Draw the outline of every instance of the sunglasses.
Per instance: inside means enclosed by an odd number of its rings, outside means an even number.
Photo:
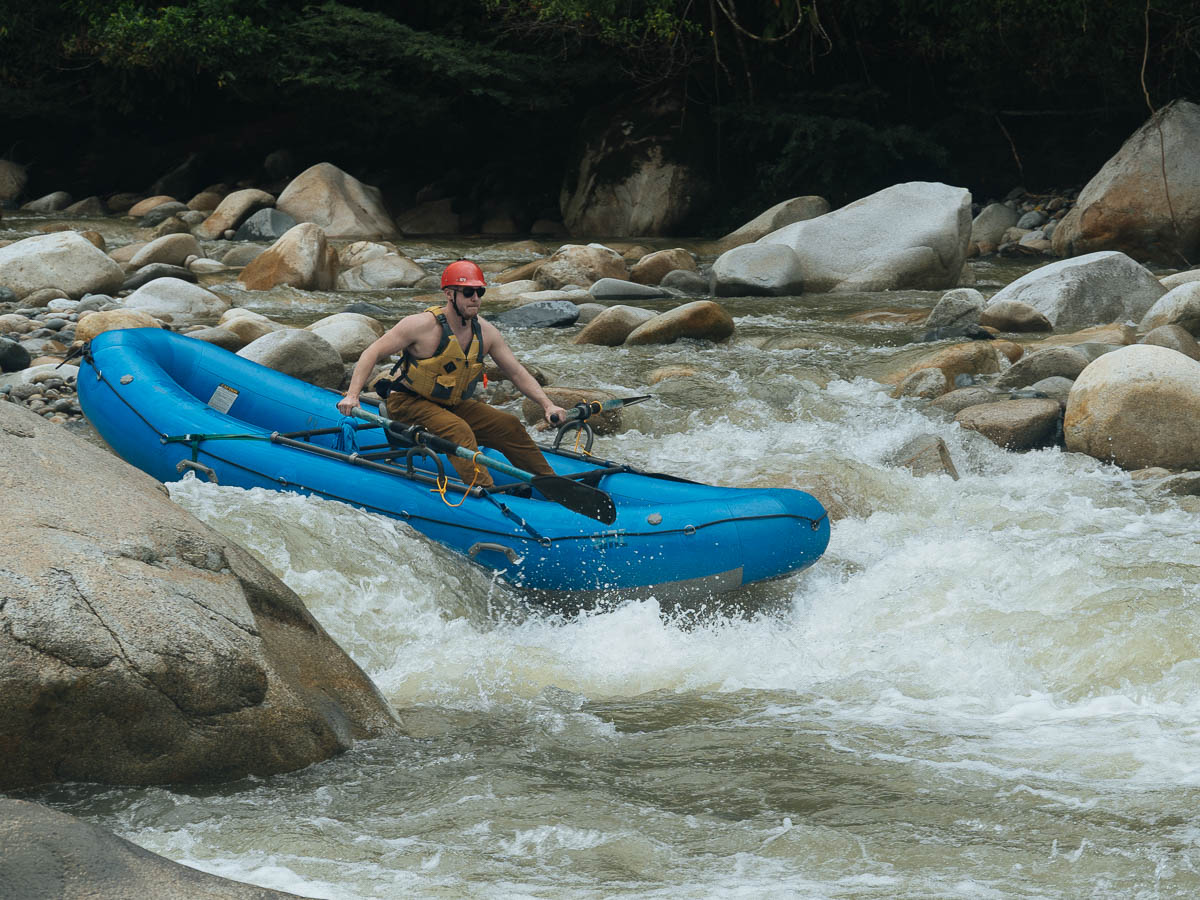
[[[468,286],[466,287],[456,287],[452,290],[461,291],[464,297],[469,298],[473,297],[477,295],[481,298],[485,295],[486,287],[478,287]]]

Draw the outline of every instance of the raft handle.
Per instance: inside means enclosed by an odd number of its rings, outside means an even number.
[[[177,463],[176,468],[177,472],[182,473],[187,469],[194,470],[205,475],[210,483],[219,485],[218,476],[212,468],[192,460],[182,460]]]
[[[490,542],[477,542],[468,549],[468,556],[473,560],[479,552],[486,551],[492,551],[500,553],[506,557],[510,564],[516,564],[519,559],[517,552],[511,548],[501,544]]]

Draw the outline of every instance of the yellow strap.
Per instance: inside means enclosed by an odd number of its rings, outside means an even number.
[[[482,451],[476,450],[471,460],[474,467],[472,480],[464,492],[461,500],[457,503],[452,503],[446,499],[446,491],[448,487],[449,478],[446,474],[441,478],[435,478],[436,488],[430,489],[431,492],[439,493],[444,503],[451,508],[458,508],[465,502],[470,490],[474,487],[481,469],[475,461]]]

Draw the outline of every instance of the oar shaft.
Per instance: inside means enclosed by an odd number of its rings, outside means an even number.
[[[596,400],[582,402],[565,411],[565,418],[561,420],[553,419],[553,424],[560,425],[570,421],[585,420],[590,417],[608,411],[637,403],[650,399],[650,394],[632,397],[611,399],[602,401]]]

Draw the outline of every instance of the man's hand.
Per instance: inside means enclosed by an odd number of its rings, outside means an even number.
[[[347,393],[337,404],[338,409],[344,416],[350,416],[355,408],[359,406],[359,392]]]
[[[562,425],[566,420],[566,410],[552,403],[545,407],[545,416],[547,421],[552,425],[556,427]]]

